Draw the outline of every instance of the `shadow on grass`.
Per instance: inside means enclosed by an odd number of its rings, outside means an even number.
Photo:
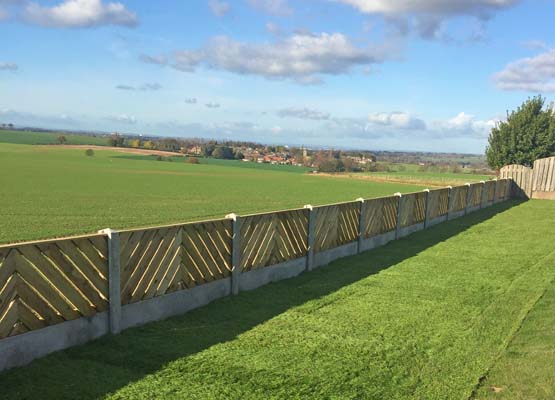
[[[212,346],[232,340],[239,335],[293,307],[324,296],[395,265],[494,216],[520,203],[516,201],[510,201],[428,229],[382,247],[359,255],[338,260],[327,266],[291,279],[271,284],[251,292],[243,292],[238,296],[224,298],[181,316],[127,330],[116,336],[107,336],[86,345],[60,352],[34,362],[29,366],[8,371],[0,375],[0,398],[18,399],[24,398],[59,399],[89,399],[100,398],[159,370],[172,361],[198,353]]]

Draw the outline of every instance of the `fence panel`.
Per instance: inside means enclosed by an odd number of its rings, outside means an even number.
[[[547,158],[535,160],[533,170],[532,189],[534,198],[555,199],[555,157],[551,157]]]
[[[309,209],[300,209],[267,214],[253,215],[241,219],[241,271],[247,271],[273,265],[306,256],[307,252],[308,221]]]
[[[232,221],[226,219],[157,228],[129,231],[120,233],[121,294],[122,304],[129,304],[179,290],[187,289],[208,282],[228,277],[231,271]]]
[[[316,207],[316,213],[315,236],[315,244],[314,248],[315,252],[320,252],[340,246],[354,241],[358,239],[359,220],[360,212],[360,202],[350,202],[326,206]]]
[[[509,180],[507,179],[500,179],[497,181],[497,185],[495,191],[495,202],[499,202],[504,200],[507,199],[508,192]]]
[[[400,199],[401,209],[399,214],[400,222],[400,226],[404,228],[424,221],[426,216],[426,202],[427,192],[418,192],[404,195]]]
[[[483,193],[484,185],[483,183],[474,183],[476,184],[471,184],[467,187],[470,192],[468,196],[469,202],[468,206],[473,207],[475,207],[480,206],[482,198]]]
[[[495,195],[496,181],[486,181],[484,185],[484,190],[486,194],[484,195],[484,199],[487,203],[491,203],[494,201]]]
[[[466,201],[468,189],[468,186],[459,186],[451,188],[451,197],[450,208],[449,212],[458,212],[464,210],[466,207]]]
[[[534,171],[531,168],[521,165],[512,164],[512,165],[505,166],[500,169],[499,176],[500,179],[505,179],[512,178],[513,182],[513,186],[511,195],[514,197],[525,198],[531,198],[532,194],[532,184]]]
[[[396,230],[397,218],[397,212],[399,197],[397,196],[388,197],[365,200],[365,206],[367,209],[363,223],[363,237],[368,238]]]
[[[83,317],[89,317],[107,309],[108,289],[108,253],[107,238],[103,235],[93,235],[60,240],[55,240],[5,246],[0,246],[0,339]]]
[[[428,218],[431,219],[446,215],[448,212],[449,198],[449,188],[433,190],[429,191],[428,210]]]

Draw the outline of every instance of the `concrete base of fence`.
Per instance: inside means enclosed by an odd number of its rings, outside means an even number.
[[[306,270],[306,256],[279,264],[250,271],[244,272],[240,275],[239,288],[240,291],[247,291],[255,289],[271,282],[275,282],[294,277],[298,275]]]
[[[384,234],[379,235],[363,240],[361,244],[361,252],[367,251],[384,245],[391,241],[395,240],[395,231],[391,231]]]
[[[121,329],[142,325],[149,322],[161,320],[173,316],[183,314],[191,310],[205,305],[219,298],[231,295],[231,278],[225,278],[198,286],[191,289],[183,290],[135,303],[126,305],[122,307],[122,312]]]
[[[102,312],[91,317],[78,319],[47,327],[15,336],[6,338],[0,341],[0,371],[6,369],[25,365],[37,358],[43,357],[51,353],[69,348],[74,346],[83,344],[109,333],[109,316],[108,312]]]
[[[427,228],[431,227],[444,222],[447,221],[447,214],[445,215],[439,216],[432,219],[428,220],[426,224]]]
[[[358,246],[358,242],[356,241],[342,246],[324,251],[323,252],[315,253],[314,258],[314,268],[326,265],[337,259],[357,254]]]
[[[482,207],[479,205],[475,206],[469,207],[467,209],[467,214],[470,213],[474,212],[480,209]]]
[[[481,208],[485,208],[489,207],[493,205],[493,202],[487,201],[489,202],[482,203]]]
[[[539,191],[533,191],[532,194],[531,198],[536,199],[555,200],[555,192]]]
[[[401,238],[409,235],[413,233],[424,229],[424,221],[420,223],[414,224],[410,226],[404,227],[399,230],[399,233],[398,238]]]
[[[451,212],[448,215],[448,220],[456,219],[457,218],[461,217],[465,215],[465,211],[463,208],[463,210]]]

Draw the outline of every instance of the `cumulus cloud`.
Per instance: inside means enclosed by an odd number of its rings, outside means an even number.
[[[122,90],[135,91],[156,91],[161,89],[162,87],[160,84],[156,83],[146,83],[144,84],[139,86],[123,85],[118,85],[117,84],[116,89]]]
[[[259,10],[272,15],[279,16],[288,16],[292,14],[293,10],[289,5],[287,0],[248,0],[248,3],[253,7]]]
[[[210,9],[213,14],[219,17],[222,17],[226,15],[230,11],[231,7],[229,3],[224,1],[216,0],[211,0],[207,3]]]
[[[409,130],[422,130],[426,129],[426,123],[421,119],[415,117],[407,113],[403,112],[391,112],[387,113],[383,112],[381,113],[373,113],[368,116],[368,121],[370,124]]]
[[[205,107],[210,108],[220,108],[220,104],[218,103],[213,102],[209,102],[205,104]]]
[[[118,123],[125,124],[133,125],[137,123],[137,119],[134,116],[126,114],[121,114],[119,115],[115,115],[107,117],[108,120]]]
[[[550,49],[545,52],[533,57],[523,58],[510,63],[501,71],[495,74],[493,78],[496,85],[500,90],[515,91],[544,92],[555,92],[555,49]]]
[[[146,56],[149,62],[154,62],[163,65],[169,65],[181,71],[192,72],[199,66],[228,71],[237,74],[262,76],[269,79],[290,79],[302,84],[314,84],[321,83],[321,79],[318,75],[335,75],[349,73],[354,67],[364,67],[397,58],[398,50],[395,44],[356,46],[346,35],[339,33],[325,33],[315,34],[300,32],[287,37],[278,39],[274,42],[253,44],[237,41],[225,36],[218,36],[209,41],[202,49],[176,51],[169,62],[165,56]]]
[[[185,101],[185,103],[190,104],[197,104],[197,99],[195,98],[186,98]]]
[[[399,28],[403,28],[408,33],[408,19],[414,19],[415,29],[420,36],[427,39],[445,38],[446,36],[441,33],[442,25],[445,20],[454,17],[472,17],[484,21],[490,19],[495,13],[513,6],[522,0],[423,0],[419,1],[409,0],[333,0],[351,6],[363,13],[383,15],[387,21],[392,22]],[[474,32],[472,37],[482,36],[481,26],[477,36]]]
[[[106,25],[118,25],[132,27],[138,25],[138,19],[135,13],[128,10],[122,3],[116,2],[105,3],[101,0],[66,0],[61,3],[53,7],[43,6],[33,2],[26,5],[23,14],[24,19],[31,23],[46,27],[57,28],[83,28],[96,27]]]
[[[10,62],[0,62],[0,71],[16,71],[20,68],[19,67],[16,63]]]
[[[441,121],[433,121],[431,131],[443,137],[466,137],[487,138],[491,130],[500,120],[495,118],[487,120],[479,120],[474,115],[463,112],[459,112],[455,117]]]
[[[289,107],[291,108],[285,108],[277,111],[277,115],[282,118],[295,118],[315,120],[327,120],[330,118],[330,114],[316,110],[307,108]]]
[[[163,65],[167,64],[168,61],[166,56],[162,55],[156,56],[144,55],[146,54],[141,54],[139,57],[140,61],[146,63],[159,65]]]

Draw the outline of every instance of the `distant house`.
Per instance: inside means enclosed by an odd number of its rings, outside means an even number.
[[[202,149],[201,146],[195,145],[197,146],[191,146],[186,149],[186,153],[188,154],[192,154],[199,155],[202,153]]]

